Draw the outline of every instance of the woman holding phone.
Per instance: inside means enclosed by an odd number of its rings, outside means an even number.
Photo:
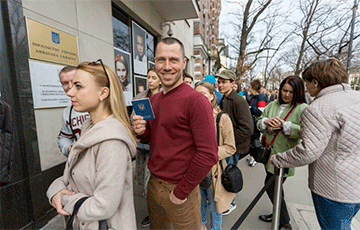
[[[297,145],[300,140],[300,129],[301,117],[302,111],[308,106],[305,102],[304,83],[298,76],[288,76],[281,82],[279,99],[270,103],[266,106],[264,111],[258,119],[257,123],[257,127],[263,134],[263,136],[267,143],[271,145],[271,156],[279,152],[283,152]],[[279,225],[281,229],[292,229],[290,223],[290,219],[285,202],[283,189],[282,191],[282,195]],[[269,160],[266,165],[266,172],[265,185],[274,174],[274,167]],[[274,194],[274,180],[266,191],[272,203],[273,202]],[[259,219],[266,222],[272,222],[272,214],[264,215],[259,216]],[[283,178],[283,184],[288,176],[293,176],[295,172],[295,168],[290,168]]]

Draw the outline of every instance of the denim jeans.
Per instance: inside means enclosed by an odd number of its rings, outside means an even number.
[[[204,226],[207,222],[207,209],[209,206],[210,216],[210,224],[211,230],[220,230],[221,228],[222,218],[222,214],[217,212],[215,203],[213,193],[210,185],[210,187],[206,189],[200,188],[201,194],[201,221]]]
[[[333,201],[318,195],[312,192],[312,196],[314,205],[319,223],[322,230],[332,229],[351,230],[351,222],[353,218],[360,209],[360,203],[344,203]]]
[[[239,154],[234,154],[234,155],[226,158],[225,159],[227,163],[227,165],[235,163],[234,162],[233,156],[236,157],[236,158],[239,162]]]

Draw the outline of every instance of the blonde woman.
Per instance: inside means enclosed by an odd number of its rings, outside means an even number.
[[[48,189],[47,194],[51,204],[56,208],[58,213],[64,215],[71,215],[74,209],[74,205],[80,200],[86,199],[81,205],[74,217],[73,229],[97,229],[105,227],[107,229],[136,229],[136,223],[133,197],[132,170],[131,160],[135,156],[136,148],[136,142],[131,130],[121,85],[119,79],[109,67],[103,65],[101,60],[94,62],[84,62],[78,65],[73,80],[73,87],[66,93],[71,99],[74,110],[78,112],[89,112],[90,118],[82,125],[82,136],[73,146],[69,154],[63,176],[55,180]]]
[[[149,155],[149,145],[138,142],[137,146],[138,150],[136,161],[135,183],[139,182],[137,177],[142,178],[144,174],[143,181],[145,195],[147,192],[147,183],[150,177],[150,172],[147,166],[148,159]],[[149,98],[156,93],[160,92],[161,88],[161,82],[159,77],[156,72],[154,66],[148,70],[147,75],[147,81],[148,89],[136,95],[133,100],[145,98]],[[143,227],[149,226],[150,224],[149,216],[146,216],[141,223]],[[135,113],[133,111],[132,117]]]
[[[221,176],[222,172],[220,164],[222,162],[224,170],[227,167],[225,159],[226,158],[235,154],[236,150],[235,142],[232,123],[230,118],[227,114],[223,114],[220,119],[219,124],[219,137],[218,150],[219,162],[213,166],[210,172],[212,176],[212,184],[208,189],[201,188],[201,207],[202,229],[206,229],[205,225],[207,221],[207,209],[209,205],[210,217],[210,225],[212,230],[221,229],[222,217],[222,212],[226,211],[236,194],[227,192],[221,182]],[[202,82],[197,84],[195,89],[206,97],[207,97],[213,108],[213,114],[216,126],[216,119],[221,109],[217,105],[217,99],[215,93],[215,87],[211,84],[206,82]]]

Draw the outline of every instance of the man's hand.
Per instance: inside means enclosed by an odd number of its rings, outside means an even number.
[[[62,200],[62,196],[65,195],[72,195],[77,194],[73,191],[71,191],[67,189],[64,189],[62,190],[52,197],[51,202],[52,202],[52,206],[56,209],[59,214],[67,216],[70,215],[70,214],[63,209]]]
[[[132,118],[133,122],[133,126],[134,132],[137,134],[135,135],[140,135],[144,134],[146,127],[146,122],[142,116],[135,115]]]
[[[173,190],[170,192],[169,198],[170,196],[170,201],[173,203],[178,205],[183,203],[187,201],[187,198],[186,198],[183,200],[179,199],[174,195]]]

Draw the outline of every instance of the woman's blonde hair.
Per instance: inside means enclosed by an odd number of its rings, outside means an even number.
[[[125,105],[125,101],[122,87],[119,79],[114,72],[107,65],[103,65],[99,63],[95,62],[81,62],[76,68],[87,72],[94,76],[94,79],[97,84],[102,87],[108,87],[110,91],[108,96],[104,101],[105,105],[118,120],[124,125],[128,132],[134,144],[136,145],[136,140],[131,128],[130,122],[127,110]],[[106,69],[106,73],[104,72],[104,68]]]
[[[216,112],[216,113],[220,112],[220,109],[217,104],[217,98],[215,92],[215,87],[211,84],[207,82],[198,82],[200,83],[196,84],[195,88],[196,90],[196,87],[201,86],[207,88],[210,93],[213,97],[212,101],[211,99],[211,104],[213,108]]]

